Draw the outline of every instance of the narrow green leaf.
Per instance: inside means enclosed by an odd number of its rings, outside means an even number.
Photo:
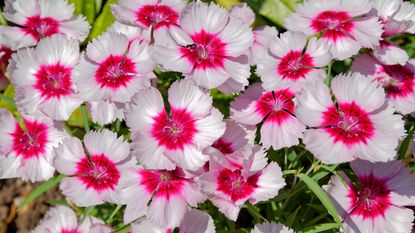
[[[98,16],[93,25],[90,33],[88,37],[88,40],[92,40],[94,38],[98,36],[108,28],[106,27],[108,27],[114,23],[115,19],[111,11],[111,4],[115,3],[118,1],[116,0],[108,0],[104,6],[104,7],[100,15]]]
[[[35,200],[41,195],[45,192],[58,184],[65,176],[66,175],[60,174],[45,182],[39,186],[29,194],[27,198],[17,207],[20,208],[21,208],[25,206],[31,202]]]
[[[0,12],[0,25],[7,25],[7,22],[3,15],[3,12]]]
[[[0,104],[2,105],[0,107],[7,108],[7,109],[12,108],[16,108],[16,106],[15,101],[11,98],[4,95],[0,93],[0,100],[4,102],[4,104]]]
[[[215,0],[216,3],[220,5],[226,9],[228,9],[234,5],[240,3],[240,1],[238,0]]]
[[[12,84],[8,85],[10,86],[7,86],[2,95],[0,92],[0,108],[5,108],[12,112],[16,111],[17,109],[14,99],[13,100],[14,94],[14,88]]]
[[[321,170],[315,173],[311,178],[312,180],[317,181],[334,172],[334,170],[339,166],[337,165],[328,165],[330,166],[324,165],[318,165],[322,168],[324,168],[324,170]]]
[[[296,2],[295,0],[267,0],[263,1],[258,1],[259,7],[259,14],[263,16],[278,25],[282,27],[284,26],[284,21],[287,16],[293,12],[295,8]]]
[[[407,131],[407,135],[403,142],[402,143],[398,151],[398,159],[404,159],[407,153],[409,146],[410,145],[412,141],[413,135],[415,128],[415,123],[412,123]]]
[[[63,205],[68,206],[68,204],[65,199],[60,199],[58,200],[54,199],[56,200],[50,200],[44,201],[48,204],[52,206]]]
[[[82,14],[83,8],[83,0],[68,0],[68,3],[73,4],[74,4],[75,8],[75,14],[78,15]],[[88,1],[90,0],[85,0]]]
[[[337,223],[323,223],[325,224],[321,224],[308,228],[304,229],[304,233],[316,233],[325,231],[338,228],[341,226]]]
[[[312,204],[308,204],[306,205],[320,212],[325,212],[326,208],[325,210],[325,207],[320,204],[316,204],[310,203]]]
[[[300,206],[302,205],[298,206],[296,210],[289,215],[287,219],[286,224],[288,227],[292,227],[295,219],[296,219],[298,213],[302,206]]]
[[[330,214],[326,213],[321,213],[320,215],[316,217],[311,219],[310,221],[306,222],[303,224],[302,224],[306,229],[307,227],[311,228],[311,227],[316,225],[316,223],[317,223],[328,216]]]
[[[80,108],[82,116],[83,125],[85,130],[85,132],[89,132],[90,130],[90,128],[88,116],[88,111],[85,105],[81,106]]]
[[[312,179],[306,175],[302,173],[301,173],[297,175],[300,179],[302,181],[307,185],[309,189],[313,192],[326,208],[330,214],[338,224],[342,225],[342,221],[340,218],[338,213],[333,204],[329,198],[324,190]]]
[[[95,9],[95,1],[88,0],[83,2],[82,12],[83,14],[87,19],[90,24],[92,24],[94,22],[96,14]]]
[[[124,233],[129,232],[131,228],[130,224],[126,225],[125,225],[111,232],[112,233]]]
[[[248,201],[246,205],[245,205],[248,211],[256,220],[256,222],[265,221],[267,220],[261,215],[261,214],[257,208],[253,205],[250,203]]]
[[[101,10],[103,2],[103,0],[95,0],[95,10],[96,14],[99,14]]]

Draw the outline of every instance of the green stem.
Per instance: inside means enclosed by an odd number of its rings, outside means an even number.
[[[27,129],[27,127],[23,118],[20,113],[18,113],[15,118],[18,122],[20,126],[21,126],[24,131],[28,130]]]
[[[117,118],[115,124],[115,130],[118,134],[119,133],[121,126],[121,120]]]
[[[332,77],[331,70],[332,70],[332,66],[333,62],[331,62],[328,64],[327,75],[327,76],[325,80],[325,84],[328,86],[330,86]]]
[[[284,170],[287,169],[288,165],[288,157],[287,153],[288,149],[286,148],[285,147],[284,154]]]
[[[283,172],[283,176],[284,175],[296,174],[297,172],[297,170],[284,170]]]
[[[107,224],[110,224],[113,220],[114,217],[117,213],[122,207],[122,205],[117,205],[113,212],[111,214],[106,221]]]

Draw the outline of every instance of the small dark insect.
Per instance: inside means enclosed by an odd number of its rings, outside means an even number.
[[[185,46],[187,48],[192,48],[196,47],[196,44],[190,44]]]

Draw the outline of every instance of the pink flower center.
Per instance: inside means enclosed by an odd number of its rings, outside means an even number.
[[[34,84],[34,88],[41,92],[42,97],[49,99],[54,97],[59,98],[62,96],[70,95],[72,92],[71,88],[72,86],[71,74],[72,70],[71,68],[63,66],[58,63],[54,65],[42,65],[38,71],[35,75],[36,79],[36,83]]]
[[[22,29],[25,33],[29,34],[37,41],[41,39],[42,38],[51,36],[60,32],[59,31],[60,26],[59,21],[49,17],[42,18],[38,15],[39,16],[32,16],[27,18],[26,21],[23,26],[26,27]]]
[[[339,38],[345,37],[349,37],[349,33],[350,33],[354,26],[353,22],[350,20],[352,19],[347,12],[341,11],[324,11],[319,14],[313,19],[311,23],[311,27],[315,30],[316,33],[322,32],[322,37],[335,41]]]
[[[368,139],[369,139],[374,135],[375,129],[373,124],[367,112],[366,112],[353,102],[349,103],[339,103],[339,110],[337,110],[336,106],[333,106],[326,111],[323,115],[323,121],[322,125],[334,140],[336,142],[340,141],[347,145],[351,145],[363,142],[366,144]]]
[[[91,188],[99,192],[105,190],[109,189],[113,190],[118,183],[120,177],[120,173],[115,163],[102,153],[98,155],[90,155],[90,160],[86,157],[85,157],[77,163],[77,170],[76,175],[78,175],[80,180],[85,184],[87,189]]]
[[[153,194],[157,197],[163,197],[169,199],[170,197],[181,193],[185,185],[185,184],[189,182],[184,176],[183,171],[178,168],[175,170],[170,171],[164,170],[156,170],[152,171],[140,169],[139,174],[141,176],[141,180],[140,184],[144,186],[148,193]]]
[[[268,92],[264,93],[260,99],[256,103],[256,112],[258,113],[268,121],[268,120],[276,122],[280,125],[282,123],[293,115],[294,109],[294,103],[292,99],[295,97],[294,93],[287,89],[283,89],[278,91]]]
[[[313,60],[311,56],[310,56],[306,53],[303,54],[302,51],[290,51],[288,54],[283,57],[278,65],[277,70],[277,72],[281,75],[283,79],[290,79],[295,81],[302,78],[304,79],[307,74],[311,71],[311,66],[313,66]]]
[[[14,152],[19,156],[23,156],[23,159],[29,159],[43,154],[46,150],[46,145],[48,141],[48,126],[40,122],[35,121],[31,121],[25,120],[26,130],[25,130],[16,122],[15,130],[11,135],[13,139],[13,145],[12,147]]]
[[[154,117],[154,123],[152,128],[151,133],[158,143],[159,146],[164,146],[168,149],[173,150],[183,150],[184,146],[192,143],[194,136],[197,132],[195,124],[195,120],[190,113],[189,113],[184,109],[175,109],[171,108],[171,118],[168,117],[165,111],[161,112],[158,116]]]
[[[136,77],[136,72],[134,63],[128,58],[123,56],[115,55],[110,55],[105,61],[100,64],[95,76],[96,81],[97,81],[101,88],[107,87],[116,90],[122,86],[126,87],[130,80]]]
[[[194,44],[184,47],[180,47],[180,51],[183,57],[185,57],[188,61],[194,65],[194,69],[203,69],[220,67],[224,67],[224,59],[226,56],[226,44],[219,39],[216,35],[208,33],[203,30],[199,33],[196,33],[190,36],[194,40]]]
[[[82,232],[75,228],[76,229],[63,229],[59,232],[62,233],[82,233]]]
[[[403,98],[414,94],[415,74],[411,70],[404,66],[396,64],[397,65],[383,65],[380,71],[377,72],[376,79],[385,89],[387,95],[391,98]]]
[[[230,154],[234,152],[234,150],[231,143],[226,141],[222,138],[219,138],[217,141],[212,144],[212,147],[217,149],[224,154]]]
[[[242,199],[247,198],[252,194],[257,186],[259,175],[258,173],[251,176],[246,179],[241,174],[241,170],[236,170],[232,171],[228,169],[224,169],[220,171],[217,180],[218,185],[217,190],[221,192],[230,197],[233,202],[235,202]]]
[[[351,200],[350,215],[358,215],[364,218],[369,218],[373,219],[380,216],[384,216],[385,211],[389,208],[390,204],[390,191],[387,186],[385,180],[379,179],[375,177],[371,173],[371,175],[363,177],[358,177],[360,182],[360,187],[353,186],[350,190],[348,196]]]
[[[157,4],[158,5],[146,5],[142,7],[137,11],[136,16],[136,21],[140,22],[142,24],[147,27],[150,27],[151,25],[155,25],[155,29],[159,28],[160,27],[167,26],[167,27],[173,24],[178,24],[179,14],[179,12],[177,12],[170,7],[165,5],[161,5]]]

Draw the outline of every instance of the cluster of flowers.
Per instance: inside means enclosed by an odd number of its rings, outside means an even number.
[[[305,0],[285,22],[288,31],[280,34],[271,26],[251,28],[256,16],[246,4],[237,5],[228,11],[213,3],[192,2],[187,4],[181,0],[121,0],[112,6],[112,11],[117,20],[108,30],[88,44],[84,52],[80,52],[80,44],[87,36],[90,27],[83,16],[74,16],[74,6],[63,0],[6,0],[4,17],[17,26],[0,26],[1,70],[6,70],[15,89],[15,100],[20,113],[17,117],[5,110],[0,110],[0,178],[20,177],[24,180],[41,181],[50,179],[56,171],[67,176],[60,183],[61,192],[73,203],[82,207],[102,204],[106,202],[125,205],[124,223],[132,223],[132,232],[170,232],[177,227],[183,232],[214,232],[213,222],[208,214],[192,208],[208,199],[229,219],[236,221],[240,210],[246,202],[254,204],[274,198],[285,185],[280,166],[275,162],[268,162],[266,150],[272,148],[276,150],[297,145],[302,141],[309,152],[326,165],[349,162],[359,182],[355,183],[344,174],[334,176],[325,188],[343,219],[345,232],[411,232],[414,211],[404,207],[415,205],[415,177],[396,157],[396,148],[405,134],[403,116],[415,112],[415,60],[410,60],[406,52],[390,41],[390,36],[415,32],[415,6],[400,0]],[[67,207],[60,206],[52,209],[34,232],[106,232],[112,229],[99,220],[91,217],[79,224],[74,213]],[[68,134],[63,123],[85,102],[93,122],[104,126],[118,119],[125,121],[131,133],[131,144],[107,129],[87,132],[82,141]],[[214,88],[237,96],[230,106],[231,117],[227,120],[213,105],[209,90]],[[173,83],[165,99],[156,86],[154,70],[181,72],[184,78]],[[323,69],[333,60],[345,60],[355,55],[351,72],[333,78]],[[293,232],[281,225],[267,223],[256,226],[253,232]],[[249,83],[251,65],[255,66],[262,83]],[[259,144],[254,143],[258,125],[259,139]],[[0,84],[7,83],[3,74]]]

